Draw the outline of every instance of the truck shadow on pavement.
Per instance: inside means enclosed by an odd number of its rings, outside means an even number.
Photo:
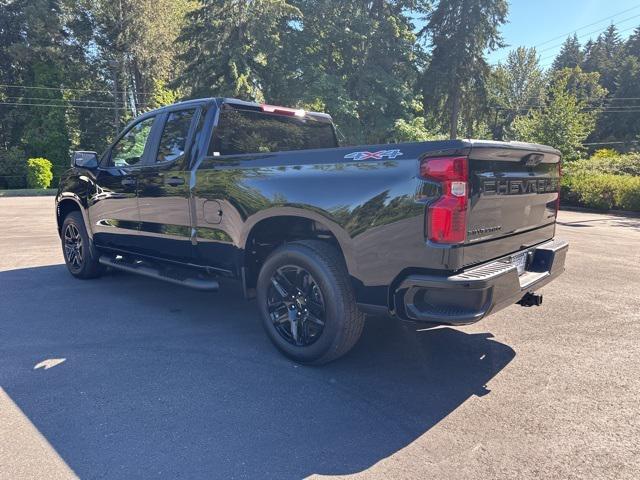
[[[513,350],[487,334],[468,334],[447,327],[423,332],[423,326],[375,318],[368,321],[362,340],[349,355],[325,367],[301,367],[280,356],[263,333],[255,305],[245,302],[237,286],[225,284],[217,294],[199,292],[129,275],[113,273],[92,282],[72,279],[61,265],[0,272],[0,385],[66,462],[81,478],[301,478],[313,474],[336,475],[363,471],[413,442],[471,397],[487,394],[486,384],[516,356]],[[48,369],[33,366],[55,358]]]
[[[610,217],[571,221],[567,222],[557,221],[557,224],[566,227],[583,228],[597,226],[605,226],[622,227],[640,231],[640,220],[631,216],[608,216]]]

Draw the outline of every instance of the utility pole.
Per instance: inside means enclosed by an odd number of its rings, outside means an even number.
[[[109,61],[109,65],[112,70],[113,74],[113,89],[112,93],[113,97],[114,121],[114,138],[119,133],[120,125],[120,119],[118,99],[118,78],[119,62],[116,60]]]

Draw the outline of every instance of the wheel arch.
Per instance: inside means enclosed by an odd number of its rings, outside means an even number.
[[[79,211],[83,218],[88,237],[92,239],[92,231],[86,210],[80,198],[75,195],[66,195],[64,196],[58,197],[56,204],[56,214],[58,233],[61,234],[61,230],[64,219],[70,212]]]
[[[335,245],[345,262],[348,272],[353,276],[357,270],[352,253],[351,239],[347,232],[336,222],[319,213],[302,209],[286,207],[266,210],[254,215],[245,223],[240,241],[243,252],[243,258],[241,263],[244,288],[248,296],[252,296],[250,290],[254,287],[260,265],[272,250],[286,242],[304,239],[319,239]]]

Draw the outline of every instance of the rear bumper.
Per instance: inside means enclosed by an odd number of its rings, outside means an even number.
[[[411,275],[404,279],[394,293],[396,315],[405,319],[439,324],[462,325],[476,322],[488,315],[517,302],[525,295],[544,286],[563,272],[568,243],[555,239],[527,250],[529,258],[525,272],[519,276],[516,266],[510,263],[508,257],[477,266],[448,277],[431,275]]]

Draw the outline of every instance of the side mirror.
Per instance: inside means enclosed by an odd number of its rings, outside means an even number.
[[[74,151],[72,154],[71,166],[76,167],[89,169],[93,169],[98,167],[98,156],[96,152],[90,151]]]

